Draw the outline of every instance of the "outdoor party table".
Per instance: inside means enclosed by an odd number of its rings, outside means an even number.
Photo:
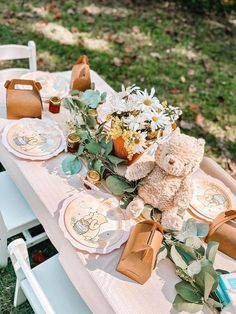
[[[65,237],[58,224],[59,212],[67,198],[85,189],[78,175],[66,176],[61,169],[61,163],[64,157],[65,153],[46,161],[31,161],[20,159],[9,153],[0,140],[0,160],[32,208],[35,214],[43,226],[49,238],[59,252],[59,259],[71,281],[90,308],[93,313],[130,313],[141,314],[158,313],[163,314],[176,312],[171,306],[176,294],[174,285],[180,280],[175,273],[175,266],[168,258],[160,262],[149,280],[143,285],[138,284],[115,270],[124,246],[106,255],[85,254],[77,250]],[[214,162],[208,158],[204,158],[201,167],[203,171],[222,180],[232,191],[236,196],[236,186],[234,180],[228,175]],[[221,268],[230,271],[236,271],[236,261],[219,252],[215,262],[216,268]],[[93,71],[91,71],[92,80],[101,92],[105,91],[109,94],[114,90]],[[62,128],[69,115],[63,107],[61,113],[54,115],[48,112],[46,105],[43,117],[49,117],[57,121]],[[9,121],[5,119],[0,119],[0,131]],[[69,80],[71,72],[64,72],[60,73]],[[82,168],[81,175],[86,174],[86,169]],[[6,101],[2,97],[1,102]],[[0,95],[5,91],[1,90]],[[206,308],[203,313],[207,313]]]

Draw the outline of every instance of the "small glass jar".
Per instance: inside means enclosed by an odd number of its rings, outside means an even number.
[[[76,134],[76,133],[72,133],[68,135],[67,140],[67,151],[71,153],[76,153],[78,151],[80,143],[80,139],[79,135]]]
[[[61,103],[61,99],[59,97],[55,96],[53,98],[52,96],[49,100],[49,111],[52,113],[59,113],[60,111]]]
[[[97,171],[93,170],[89,170],[87,173],[86,178],[87,181],[94,185],[96,185],[101,179],[100,175]],[[89,184],[84,183],[84,185],[87,189],[91,189],[91,186],[90,188]]]

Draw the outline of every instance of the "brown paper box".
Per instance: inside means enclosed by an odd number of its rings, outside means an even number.
[[[7,112],[7,118],[10,119],[33,118],[41,118],[42,112],[42,103],[39,91],[42,88],[40,83],[32,80],[12,79],[14,80],[7,80],[4,86],[7,90],[6,102]],[[21,85],[25,85],[33,87],[27,90],[23,89],[16,89],[16,84]]]
[[[138,223],[133,229],[127,242],[117,267],[116,270],[120,272],[139,283],[144,284],[150,277],[152,273],[156,261],[156,257],[161,245],[163,237],[163,230],[160,224],[156,222],[152,221],[143,221],[145,222]]]

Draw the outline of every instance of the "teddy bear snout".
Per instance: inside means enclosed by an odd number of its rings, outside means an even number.
[[[171,158],[169,160],[169,164],[172,165],[175,163],[175,160]]]

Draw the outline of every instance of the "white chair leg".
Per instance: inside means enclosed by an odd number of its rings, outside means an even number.
[[[1,214],[0,215],[0,269],[1,267],[5,267],[7,266],[8,258],[7,241],[7,232],[6,227],[3,221]]]
[[[22,304],[26,301],[26,298],[22,289],[20,285],[20,283],[18,279],[16,281],[15,291],[14,298],[14,307],[16,307]]]

